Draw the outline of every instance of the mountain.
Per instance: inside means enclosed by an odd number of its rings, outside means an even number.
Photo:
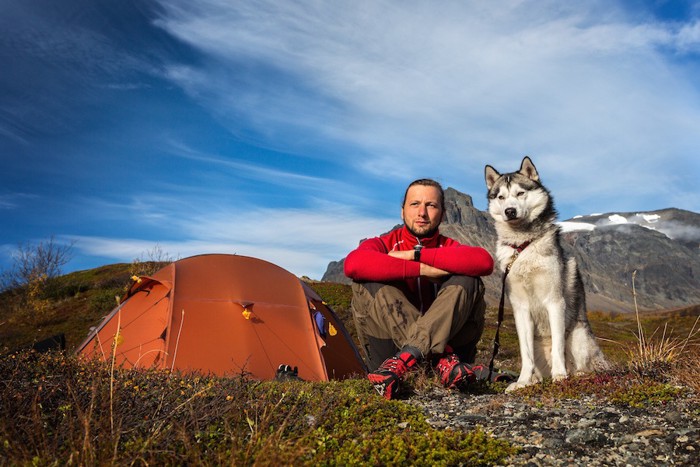
[[[562,245],[567,254],[576,256],[586,286],[588,310],[627,312],[635,310],[635,298],[638,310],[657,310],[677,308],[700,303],[700,214],[673,208],[647,212],[592,214],[560,222]],[[494,253],[496,244],[496,234],[490,214],[475,208],[471,196],[448,187],[445,191],[446,216],[441,228],[442,233],[462,243],[481,246]],[[501,273],[497,272],[484,279],[487,289],[487,303],[497,306],[501,291]],[[330,263],[322,280],[335,282],[350,283],[343,273],[343,259]]]

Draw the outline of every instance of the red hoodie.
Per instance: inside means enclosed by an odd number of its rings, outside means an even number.
[[[434,282],[420,278],[420,263],[392,257],[387,254],[391,251],[400,251],[413,250],[415,245],[422,244],[421,262],[457,275],[476,276],[488,276],[493,272],[494,262],[490,254],[483,248],[463,245],[452,239],[436,233],[432,237],[419,239],[409,232],[405,225],[384,235],[363,241],[355,250],[349,253],[344,262],[345,275],[357,282],[382,282],[403,281],[408,288],[409,300],[423,312],[427,310],[435,297],[436,289]]]

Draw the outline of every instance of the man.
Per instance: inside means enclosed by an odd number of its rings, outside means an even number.
[[[442,383],[449,388],[458,387],[476,379],[468,364],[475,362],[476,346],[483,331],[485,306],[483,284],[479,276],[489,275],[493,269],[493,259],[485,249],[461,244],[440,234],[438,229],[445,213],[444,193],[440,183],[429,179],[420,179],[411,183],[405,192],[401,213],[404,225],[384,235],[366,240],[345,258],[345,274],[353,280],[352,308],[360,342],[366,354],[371,372],[368,377],[380,394],[391,400],[406,372],[425,357],[439,358],[436,369]]]

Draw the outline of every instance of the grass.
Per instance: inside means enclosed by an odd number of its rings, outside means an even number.
[[[667,403],[679,397],[689,397],[693,394],[690,388],[666,382],[661,382],[649,377],[638,377],[631,373],[612,373],[576,376],[558,382],[546,381],[541,384],[533,385],[517,390],[517,395],[525,399],[540,402],[552,402],[562,399],[579,399],[585,396],[594,396],[599,400],[626,407],[641,408],[647,406]]]
[[[89,329],[114,307],[114,295],[121,295],[129,284],[133,265],[122,264],[69,274],[52,280],[40,298],[48,303],[43,313],[27,312],[17,294],[5,292],[0,300],[0,460],[11,465],[78,464],[354,464],[483,465],[504,464],[516,448],[480,430],[463,432],[432,429],[418,408],[400,401],[386,401],[377,395],[364,379],[325,383],[299,382],[258,382],[242,376],[226,378],[113,368],[109,363],[79,361],[71,355]],[[696,333],[700,306],[682,310],[620,314],[593,312],[588,316],[603,349],[616,368],[613,372],[533,385],[508,395],[538,404],[593,394],[600,400],[629,407],[642,407],[700,394],[700,352]],[[352,335],[354,328],[350,314],[350,288],[346,285],[307,281],[334,308]],[[513,370],[519,367],[517,339],[511,315],[507,313],[501,332],[501,348],[496,366]],[[69,352],[40,355],[30,351],[10,352],[60,332],[65,332]],[[497,311],[490,308],[477,360],[484,364],[490,360]],[[405,385],[416,393],[428,391],[438,383],[429,371],[412,373]],[[483,394],[502,392],[503,387],[477,386],[473,392]]]
[[[350,464],[487,465],[501,462],[516,450],[506,442],[496,439],[479,430],[464,432],[435,430],[428,425],[419,409],[401,402],[388,402],[376,395],[368,382],[362,379],[325,383],[299,382],[258,382],[241,377],[221,378],[175,374],[162,371],[111,370],[109,363],[82,362],[71,356],[23,352],[0,358],[0,457],[14,464],[150,464],[261,464],[346,465]]]
[[[194,465],[230,464],[335,465],[377,464],[386,465],[503,465],[518,448],[477,428],[470,431],[433,429],[419,408],[401,401],[387,401],[377,395],[364,378],[329,383],[301,382],[259,382],[240,376],[227,378],[171,373],[166,371],[113,369],[109,362],[82,361],[62,353],[38,354],[30,350],[0,357],[0,458],[12,465],[78,464],[83,465],[121,464]],[[642,409],[692,395],[688,387],[626,372],[574,377],[555,383],[549,381],[519,390],[510,396],[541,405],[555,405],[557,400],[594,395],[599,402]],[[436,381],[418,373],[407,383],[418,391],[429,391]]]
[[[659,339],[654,339],[658,328],[649,336],[642,324],[637,305],[635,284],[636,270],[632,276],[632,284],[635,309],[635,315],[637,323],[637,346],[628,350],[629,364],[632,371],[642,376],[648,376],[657,377],[665,375],[689,348],[697,345],[697,336],[700,331],[697,327],[700,316],[695,320],[686,338],[668,335],[668,323],[664,323],[662,334]]]

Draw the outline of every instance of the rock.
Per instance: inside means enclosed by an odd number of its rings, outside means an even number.
[[[596,424],[596,420],[589,419],[585,418],[582,419],[577,422],[577,427],[585,429],[586,428],[594,427]]]
[[[628,465],[647,467],[665,465],[700,466],[700,421],[696,415],[700,410],[700,400],[689,398],[679,398],[663,406],[651,406],[640,409],[621,408],[594,396],[585,396],[578,400],[536,401],[524,402],[516,397],[505,394],[474,395],[467,393],[440,391],[422,395],[413,395],[406,402],[418,406],[425,412],[429,423],[436,429],[455,430],[472,430],[477,426],[494,436],[521,448],[521,453],[506,461],[506,465],[520,466],[524,465],[555,466],[583,465],[588,466]],[[669,418],[673,420],[673,428],[669,427]],[[593,412],[589,407],[597,407]]]
[[[664,417],[665,420],[671,423],[675,423],[680,422],[682,418],[680,413],[676,411],[669,411]]]
[[[600,439],[600,435],[596,430],[582,429],[575,429],[567,432],[565,439],[566,442],[572,444],[585,444],[598,442]]]

